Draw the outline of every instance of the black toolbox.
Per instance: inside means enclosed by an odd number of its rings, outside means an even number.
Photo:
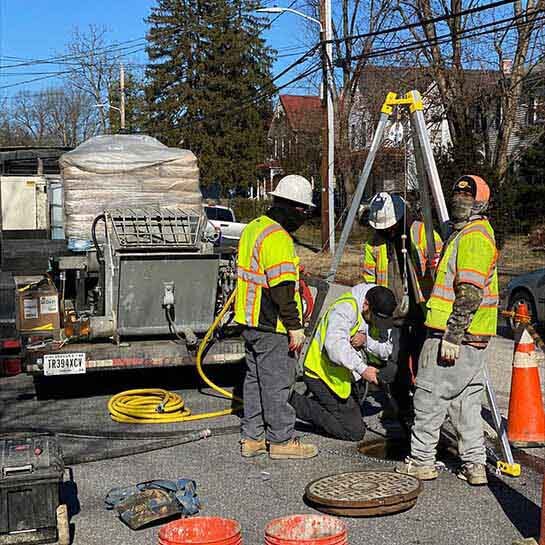
[[[47,435],[38,435],[30,437],[16,437],[8,439],[0,439],[0,545],[51,543],[57,541],[57,527],[56,510],[60,503],[60,485],[63,479],[64,467],[61,450],[56,437]]]

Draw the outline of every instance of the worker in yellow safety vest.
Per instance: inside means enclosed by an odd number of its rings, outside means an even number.
[[[299,279],[299,262],[291,235],[303,224],[313,206],[311,185],[303,176],[289,175],[281,179],[271,195],[273,199],[272,206],[266,213],[249,223],[242,233],[238,248],[235,308],[235,321],[245,327],[242,334],[245,342],[246,372],[243,386],[244,412],[241,423],[241,453],[244,458],[268,453],[272,459],[301,459],[315,457],[318,451],[314,445],[301,443],[294,435],[295,411],[288,402],[290,391],[296,379],[296,355],[303,346],[305,338],[298,285]]]
[[[421,354],[414,401],[415,419],[411,434],[411,456],[396,470],[426,480],[436,479],[435,455],[441,427],[447,412],[458,435],[458,450],[462,463],[458,476],[472,485],[487,485],[485,446],[481,413],[481,400],[485,383],[484,370],[486,349],[491,338],[496,334],[498,302],[498,282],[496,266],[498,254],[493,230],[485,214],[490,199],[490,188],[480,176],[467,175],[460,178],[454,186],[450,210],[454,230],[446,242],[438,267],[434,287],[427,305],[426,323],[428,335]]]
[[[398,370],[392,388],[392,393],[398,405],[399,414],[395,415],[407,424],[411,422],[413,415],[412,403],[413,383],[417,370],[417,362],[426,336],[425,319],[425,304],[430,294],[433,284],[432,269],[435,263],[430,263],[424,222],[413,219],[411,212],[405,201],[400,195],[380,192],[371,199],[368,224],[374,229],[373,237],[364,244],[363,278],[365,282],[387,287],[392,290],[399,305],[394,313],[394,352],[391,359],[397,364]],[[435,262],[442,248],[442,242],[435,230],[433,234],[435,246],[433,253]],[[382,418],[391,418],[386,411]]]
[[[317,429],[335,438],[352,441],[362,441],[366,430],[361,407],[365,388],[362,383],[389,383],[394,378],[387,363],[392,351],[391,329],[393,312],[397,306],[392,292],[384,287],[363,283],[357,285],[334,301],[320,321],[310,345],[304,364],[304,381],[312,397],[294,391],[290,399],[298,418],[313,424]],[[380,369],[374,367],[378,362]]]

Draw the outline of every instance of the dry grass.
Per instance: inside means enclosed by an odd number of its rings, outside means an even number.
[[[512,277],[545,267],[545,251],[538,251],[532,250],[528,243],[528,237],[524,235],[516,235],[507,239],[501,251],[498,264],[500,288],[503,288]],[[335,281],[348,285],[353,285],[361,281],[362,241],[361,235],[359,232],[355,237],[356,241],[349,243],[341,261],[337,276]],[[303,265],[309,274],[324,277],[329,269],[331,262],[331,254],[320,252],[316,253],[306,247],[298,246],[297,251]],[[319,241],[319,232],[306,229],[304,240]]]

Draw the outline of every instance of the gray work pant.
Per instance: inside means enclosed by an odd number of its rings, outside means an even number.
[[[241,437],[257,440],[265,439],[272,443],[282,443],[292,439],[296,417],[295,410],[288,402],[291,388],[295,381],[296,375],[296,359],[288,349],[288,339],[287,335],[256,330],[248,327],[242,334],[245,341],[246,363],[246,372],[243,389],[244,412],[241,424]]]
[[[441,340],[437,338],[428,338],[425,342],[420,357],[414,399],[415,419],[411,434],[411,457],[421,463],[431,465],[435,463],[436,449],[440,434],[440,429],[448,412],[458,435],[458,450],[462,462],[485,464],[486,458],[481,411],[482,396],[484,388],[485,349],[479,349],[466,345],[460,346],[460,354],[454,365],[446,366],[438,361],[438,354]]]

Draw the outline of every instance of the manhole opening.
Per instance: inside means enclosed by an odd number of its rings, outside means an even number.
[[[397,461],[403,461],[410,453],[410,444],[409,440],[398,438],[381,438],[360,443],[357,448],[360,453],[366,456],[382,460]],[[442,439],[438,446],[437,458],[441,460],[448,460],[453,459],[456,455],[456,448],[451,444],[445,444]]]

